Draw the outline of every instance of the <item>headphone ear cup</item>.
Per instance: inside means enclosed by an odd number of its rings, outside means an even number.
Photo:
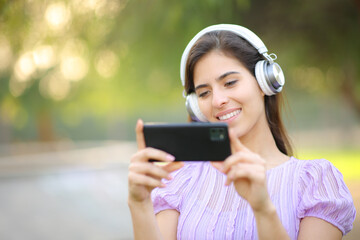
[[[274,94],[274,93],[270,88],[266,79],[266,75],[265,71],[267,62],[266,60],[262,60],[257,62],[255,68],[255,75],[258,83],[261,89],[265,95],[270,96]]]
[[[266,95],[270,96],[278,93],[281,92],[285,82],[285,78],[282,70],[278,63],[270,63],[265,60],[264,60],[257,62],[257,63],[255,67],[255,75],[259,85],[262,90]]]
[[[192,119],[195,120],[203,122],[207,122],[207,120],[200,110],[198,103],[197,95],[194,93],[192,93],[186,96],[186,104],[185,102],[186,108],[187,110]]]

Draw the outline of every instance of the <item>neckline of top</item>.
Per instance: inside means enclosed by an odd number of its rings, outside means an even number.
[[[267,172],[269,172],[269,171],[278,169],[282,168],[295,160],[297,160],[294,156],[290,156],[290,158],[286,161],[285,162],[278,165],[274,167],[267,169]]]

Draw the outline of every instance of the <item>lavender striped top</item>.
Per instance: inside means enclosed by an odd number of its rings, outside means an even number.
[[[167,187],[153,189],[152,196],[155,213],[168,209],[175,209],[180,213],[177,230],[177,239],[257,239],[257,233],[255,219],[251,209],[247,202],[239,196],[232,185],[224,186],[226,176],[211,166],[209,162],[186,163],[184,167],[174,173],[174,180],[166,181]],[[320,218],[332,224],[341,230],[344,235],[352,229],[352,224],[355,218],[355,209],[351,195],[343,180],[342,174],[328,161],[323,159],[313,160],[301,160],[291,157],[289,161],[267,171],[268,190],[272,201],[276,208],[280,219],[291,239],[297,239],[301,219],[308,216]]]

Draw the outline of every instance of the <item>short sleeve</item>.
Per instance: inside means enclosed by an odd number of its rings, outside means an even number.
[[[328,161],[324,159],[307,161],[300,174],[298,198],[299,202],[297,213],[297,216],[301,219],[308,216],[320,218],[334,225],[345,235],[352,229],[353,222],[355,218],[356,212],[352,198],[348,188],[345,184],[342,174]]]
[[[173,173],[172,172],[173,180],[162,180],[166,184],[166,188],[156,188],[153,190],[151,195],[153,203],[155,215],[161,211],[169,209],[174,209],[180,212],[180,205],[184,196],[188,190],[189,186],[189,183],[191,179],[195,169],[194,165],[189,163],[184,166],[180,169]]]

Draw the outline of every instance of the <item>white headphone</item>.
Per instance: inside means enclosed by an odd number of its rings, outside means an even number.
[[[260,38],[247,28],[238,25],[228,24],[219,24],[210,26],[200,31],[187,45],[182,55],[180,66],[180,76],[183,86],[185,86],[185,69],[189,53],[194,44],[198,41],[198,39],[207,33],[214,31],[230,31],[243,38],[247,41],[263,56],[264,60],[258,61],[255,67],[255,74],[258,84],[265,95],[270,96],[275,94],[281,91],[285,82],[285,78],[281,67],[275,62],[276,58],[276,54],[267,54],[268,50]],[[200,110],[198,105],[197,96],[194,92],[186,96],[186,107],[188,112],[193,119],[206,122],[207,120]]]

